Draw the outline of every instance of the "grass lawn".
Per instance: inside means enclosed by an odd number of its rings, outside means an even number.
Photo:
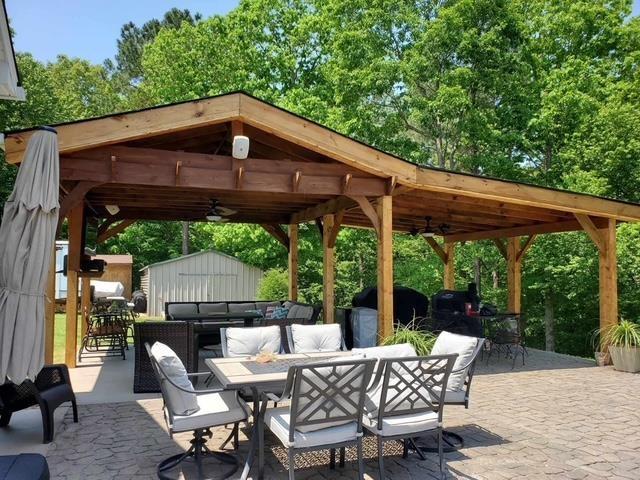
[[[60,313],[55,315],[54,349],[54,357],[53,359],[54,363],[64,363],[65,357],[66,322],[66,314]],[[77,344],[80,345],[81,339],[80,333],[81,331],[81,320],[79,316],[78,321],[78,333],[77,331],[78,339]],[[137,321],[162,320],[162,318],[146,317],[139,317]]]

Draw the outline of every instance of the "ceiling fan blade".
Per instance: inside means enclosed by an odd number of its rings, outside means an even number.
[[[225,216],[229,216],[234,215],[238,212],[237,211],[229,208],[220,206],[218,205],[216,208],[220,215]]]

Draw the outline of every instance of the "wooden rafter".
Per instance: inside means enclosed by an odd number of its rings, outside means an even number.
[[[67,215],[69,211],[83,201],[87,193],[93,188],[101,184],[103,182],[89,181],[80,181],[67,193],[60,204],[59,214],[59,218],[62,219]]]
[[[349,198],[353,199],[360,207],[363,213],[368,217],[372,224],[376,232],[380,233],[380,224],[379,217],[374,206],[373,206],[365,196],[356,196],[350,195]]]
[[[133,219],[125,219],[113,227],[109,228],[98,234],[97,239],[97,244],[103,243],[107,240],[122,232],[131,225],[137,221]]]
[[[125,147],[112,147],[107,149],[78,157],[66,157],[61,160],[61,178],[65,180],[107,182],[111,184],[175,187],[177,179],[175,169],[176,161],[181,161],[180,174],[178,178],[180,187],[209,190],[213,189],[254,192],[297,193],[312,195],[342,195],[342,179],[348,167],[338,164],[320,164],[247,158],[238,168],[234,158],[226,156]],[[382,195],[386,189],[384,179],[372,177],[353,176],[350,191],[358,195]],[[291,179],[297,172],[301,173],[295,192]],[[109,160],[112,155],[118,159],[115,165]]]
[[[291,216],[291,223],[302,223],[314,220],[328,214],[336,213],[341,210],[345,210],[359,205],[354,200],[347,197],[342,196],[305,209],[296,213]]]
[[[526,254],[533,244],[535,240],[537,237],[537,235],[533,234],[526,238],[525,242],[521,245],[520,250],[517,255],[517,259],[518,261],[522,261],[526,255]]]
[[[499,238],[493,238],[492,240],[495,245],[503,258],[507,259],[507,248],[505,244],[503,239]]]
[[[529,235],[573,231],[581,229],[581,225],[576,221],[569,220],[567,221],[548,223],[544,223],[517,227],[501,229],[462,233],[447,235],[446,239],[458,242],[502,238]],[[598,226],[602,224],[605,219],[599,219],[593,222]]]
[[[336,243],[336,242],[344,216],[344,210],[341,210],[334,215],[333,224],[332,228],[330,229],[330,233],[329,237],[327,241],[330,248],[334,248]]]
[[[290,242],[288,234],[283,230],[279,224],[260,224],[261,227],[287,249],[287,252],[290,248]]]
[[[429,245],[442,261],[445,265],[448,260],[447,255],[445,251],[441,245],[432,237],[423,237],[427,244]]]
[[[589,236],[598,249],[599,252],[605,252],[605,241],[598,228],[590,217],[586,215],[576,214],[574,215],[584,230]]]

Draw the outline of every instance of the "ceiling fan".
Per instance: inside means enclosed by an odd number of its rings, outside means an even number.
[[[434,228],[431,224],[432,217],[428,216],[425,218],[426,224],[423,229],[413,228],[410,232],[411,235],[415,236],[419,234],[426,238],[429,237],[433,237],[437,234],[444,235],[450,230],[450,225],[443,223]]]
[[[232,216],[237,213],[237,211],[226,207],[221,206],[216,198],[210,201],[210,208],[206,215],[206,219],[211,222],[225,222],[229,219],[224,217]]]

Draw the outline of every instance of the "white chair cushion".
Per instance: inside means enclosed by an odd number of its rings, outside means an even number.
[[[339,324],[309,325],[292,324],[291,329],[292,341],[295,353],[331,352],[340,351],[342,346],[342,332]]]
[[[467,370],[456,372],[455,371],[468,364],[472,359],[478,344],[479,339],[475,337],[466,336],[443,331],[438,336],[431,352],[432,355],[444,355],[457,353],[458,355],[452,370],[454,373],[449,376],[447,390],[462,390],[464,386]]]
[[[276,353],[280,352],[281,346],[281,332],[279,326],[269,326],[265,327],[241,328],[226,328],[226,338],[227,356],[232,357],[239,357],[256,355],[262,351],[266,351]]]
[[[187,375],[186,370],[182,362],[171,348],[160,342],[155,342],[151,348],[151,354],[159,365],[163,373],[177,385],[192,392],[194,391],[193,386]],[[187,415],[192,414],[198,411],[199,407],[196,394],[183,391],[177,388],[165,379],[161,379],[161,384],[165,400],[174,415]]]
[[[387,436],[406,435],[432,430],[438,428],[438,413],[431,411],[420,413],[387,417],[383,418],[381,432],[377,426],[377,417],[363,416],[363,426],[373,433],[387,437]]]
[[[177,415],[173,417],[173,427],[173,432],[191,431],[196,429],[216,426],[230,424],[248,419],[248,408],[244,402],[237,398],[237,394],[233,391],[224,391],[217,393],[212,393],[197,395],[197,403],[199,407],[198,411],[190,415]]]
[[[356,348],[352,349],[352,353],[362,355],[366,358],[379,358],[377,359],[407,357],[416,356],[416,352],[413,346],[408,343],[392,345],[363,348]]]
[[[290,419],[290,414],[289,407],[267,409],[264,420],[265,424],[279,439],[285,446],[289,447],[300,448],[313,447],[351,441],[355,440],[359,436],[356,422],[351,422],[337,426],[333,426],[309,432],[305,432],[295,431],[293,444],[289,441]]]

